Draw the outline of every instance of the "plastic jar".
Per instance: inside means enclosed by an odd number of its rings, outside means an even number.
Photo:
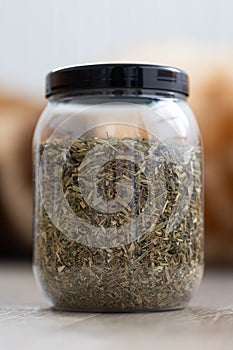
[[[62,68],[49,73],[47,77],[46,94],[48,103],[36,127],[33,144],[35,177],[34,216],[34,272],[40,287],[50,304],[57,309],[100,312],[162,310],[176,309],[185,307],[199,284],[203,273],[203,201],[202,178],[202,147],[198,129],[193,114],[186,101],[188,94],[188,78],[184,72],[172,67],[138,64],[100,64]]]

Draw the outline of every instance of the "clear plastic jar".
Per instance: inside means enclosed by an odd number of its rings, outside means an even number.
[[[63,68],[52,72],[47,77],[46,95],[49,101],[36,127],[33,144],[35,177],[34,216],[34,272],[40,287],[50,304],[57,309],[97,312],[167,310],[185,307],[199,284],[203,273],[203,201],[202,178],[202,147],[198,129],[193,114],[186,101],[188,94],[188,78],[184,72],[176,68],[141,64],[103,64]]]

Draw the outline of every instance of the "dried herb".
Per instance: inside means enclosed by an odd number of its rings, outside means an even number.
[[[42,188],[42,201],[37,200],[40,214],[35,225],[35,252],[34,256],[37,275],[52,303],[57,308],[85,311],[129,311],[173,309],[185,306],[200,281],[203,267],[202,173],[201,164],[201,148],[179,143],[173,145],[151,140],[126,138],[122,139],[110,138],[104,139],[93,138],[73,140],[71,147],[65,147],[64,140],[56,139],[41,146],[41,156],[47,167],[41,175],[47,184]],[[56,195],[56,181],[62,182],[63,199]],[[60,180],[56,169],[62,168]],[[75,226],[73,216],[78,219],[79,224]],[[52,205],[56,218],[51,218]],[[64,197],[70,209],[64,207]]]

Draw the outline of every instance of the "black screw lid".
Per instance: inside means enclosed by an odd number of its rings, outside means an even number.
[[[102,94],[104,90],[110,90],[114,93],[124,93],[124,91],[133,91],[139,94],[147,92],[148,94],[152,94],[157,90],[180,93],[188,96],[189,92],[188,83],[188,75],[183,71],[174,67],[146,64],[122,63],[109,63],[107,64],[100,64],[73,66],[66,67],[57,69],[49,73],[46,78],[46,96],[47,98],[54,95],[74,92],[78,94],[86,95],[99,92]]]

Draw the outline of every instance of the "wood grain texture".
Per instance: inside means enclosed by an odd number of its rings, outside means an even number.
[[[104,314],[56,312],[48,308],[39,291],[34,280],[30,266],[15,264],[1,264],[0,269],[0,350],[32,349],[39,350],[80,349],[84,350],[109,349],[113,350],[118,349],[157,349],[161,350],[165,349],[207,349],[216,350],[233,349],[233,271],[214,271],[206,273],[200,288],[187,309],[178,311],[154,313],[122,314]]]

